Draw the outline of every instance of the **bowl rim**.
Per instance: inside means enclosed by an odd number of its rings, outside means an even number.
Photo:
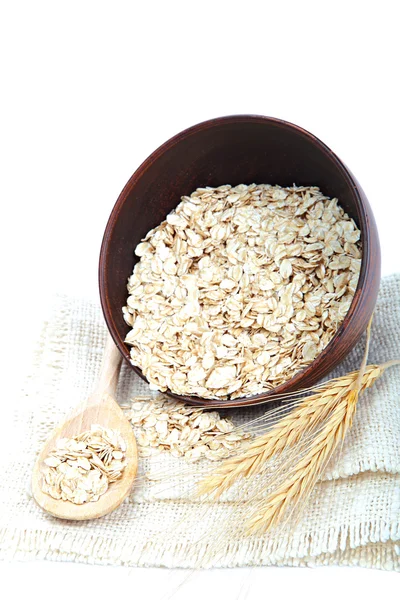
[[[154,162],[167,151],[181,141],[202,131],[222,125],[249,122],[262,124],[269,122],[296,132],[310,141],[334,163],[349,185],[357,205],[360,218],[359,225],[362,237],[362,254],[361,265],[357,287],[349,309],[341,325],[327,345],[311,364],[302,369],[286,382],[271,390],[267,390],[255,395],[226,400],[206,399],[197,396],[179,395],[169,390],[163,393],[179,401],[208,408],[232,408],[253,405],[273,401],[276,396],[287,392],[288,386],[293,391],[302,387],[297,384],[322,362],[342,337],[359,306],[362,298],[362,289],[366,274],[371,262],[371,234],[365,198],[357,181],[343,162],[323,141],[305,129],[288,121],[273,117],[254,114],[234,114],[206,120],[191,126],[174,135],[152,152],[133,173],[121,191],[110,214],[104,233],[100,250],[98,276],[101,305],[107,327],[117,347],[132,369],[143,379],[148,382],[141,369],[131,363],[129,350],[123,339],[119,335],[110,304],[106,282],[106,275],[108,259],[108,244],[123,204],[137,182]]]

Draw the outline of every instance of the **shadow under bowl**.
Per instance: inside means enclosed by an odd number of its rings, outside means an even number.
[[[380,251],[378,233],[372,212],[363,190],[348,168],[327,146],[312,134],[293,124],[273,118],[253,115],[238,115],[213,119],[193,126],[176,135],[153,152],[134,173],[122,191],[112,211],[106,227],[100,252],[99,275],[100,296],[104,316],[110,333],[123,356],[137,373],[145,379],[140,369],[130,363],[129,347],[123,342],[129,329],[122,316],[122,310],[127,298],[127,281],[137,260],[133,250],[147,232],[162,222],[170,211],[176,207],[183,195],[189,195],[198,187],[260,183],[278,184],[282,186],[301,185],[316,185],[327,195],[338,198],[341,205],[361,230],[362,262],[358,286],[349,311],[333,339],[314,361],[285,383],[272,390],[254,396],[225,400],[209,400],[194,396],[183,396],[167,392],[173,398],[192,404],[206,406],[236,407],[260,403],[278,394],[291,392],[314,385],[342,361],[361,337],[374,310],[380,282]]]

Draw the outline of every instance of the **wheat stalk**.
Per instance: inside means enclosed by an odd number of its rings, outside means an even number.
[[[315,431],[343,400],[349,400],[352,391],[351,397],[357,396],[353,388],[360,373],[356,371],[344,376],[327,382],[324,386],[320,386],[317,393],[308,396],[295,408],[264,434],[258,437],[248,446],[244,452],[226,459],[221,465],[198,484],[198,495],[212,494],[217,498],[236,481],[241,477],[250,477],[260,472],[264,464],[275,455],[298,443],[305,434]],[[365,370],[361,383],[360,391],[370,387],[385,369],[385,365],[369,365]],[[347,429],[351,425],[350,412],[347,417]]]

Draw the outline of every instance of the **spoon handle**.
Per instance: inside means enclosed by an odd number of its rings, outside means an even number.
[[[119,374],[122,361],[122,357],[114,341],[108,332],[103,357],[101,368],[95,394],[101,396],[105,394],[115,397]]]

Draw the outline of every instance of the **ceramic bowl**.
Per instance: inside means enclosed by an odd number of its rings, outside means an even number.
[[[259,395],[224,401],[207,400],[194,396],[180,396],[167,392],[171,396],[191,404],[234,407],[263,402],[274,394],[291,392],[315,384],[343,360],[363,334],[375,306],[380,280],[380,250],[377,229],[371,209],[363,190],[349,169],[324,143],[307,131],[293,124],[269,117],[250,115],[238,115],[213,119],[196,125],[177,134],[152,153],[135,172],[125,186],[115,204],[106,227],[100,254],[99,277],[101,303],[108,328],[121,353],[135,371],[143,378],[141,370],[129,362],[129,346],[123,342],[129,328],[123,319],[122,310],[127,298],[127,280],[137,259],[134,254],[135,247],[148,231],[158,225],[179,202],[182,195],[188,195],[198,187],[245,183],[269,183],[283,186],[298,185],[317,185],[328,196],[338,198],[342,207],[354,220],[361,231],[363,254],[358,286],[349,311],[333,339],[311,364],[299,372],[291,379],[271,392],[264,392]]]

